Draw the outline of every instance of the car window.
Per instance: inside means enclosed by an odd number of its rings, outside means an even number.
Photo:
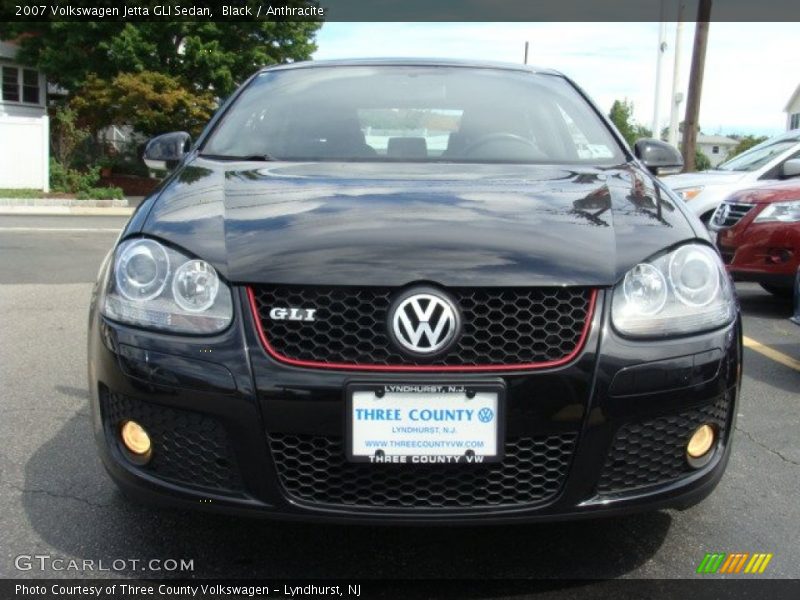
[[[735,157],[730,160],[720,164],[716,169],[728,171],[745,171],[743,172],[755,171],[768,163],[776,156],[785,152],[797,144],[797,140],[782,140],[768,140]]]
[[[591,135],[591,131],[586,131],[586,126],[581,126],[569,113],[569,107],[558,106],[560,115],[563,119],[575,148],[577,154],[580,159],[607,159],[615,157],[613,148],[603,141]]]
[[[608,128],[581,95],[563,77],[512,70],[455,67],[341,66],[267,71],[257,76],[238,98],[205,143],[202,152],[206,155],[229,157],[263,156],[280,160],[435,161],[617,164],[625,159],[622,150]]]
[[[360,129],[364,135],[366,143],[376,151],[378,155],[387,156],[390,152],[390,142],[397,138],[413,138],[414,141],[407,146],[407,152],[413,152],[414,147],[424,148],[431,157],[441,156],[446,151],[450,137],[459,130],[464,111],[441,108],[415,108],[391,107],[389,108],[367,108],[357,109],[357,113]]]

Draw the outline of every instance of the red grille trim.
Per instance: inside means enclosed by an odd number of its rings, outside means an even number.
[[[593,288],[590,296],[586,319],[579,339],[573,351],[565,357],[556,360],[508,365],[467,365],[463,366],[451,365],[378,365],[347,363],[335,363],[294,359],[281,354],[270,344],[260,318],[253,287],[247,286],[246,290],[251,311],[262,346],[269,356],[280,362],[298,367],[335,370],[384,372],[498,372],[543,369],[561,366],[569,363],[577,357],[583,349],[589,334],[594,317],[598,290]]]

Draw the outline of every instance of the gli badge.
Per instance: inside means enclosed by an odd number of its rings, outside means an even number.
[[[290,307],[286,308],[282,307],[273,307],[269,313],[270,319],[278,321],[298,321],[311,322],[315,321],[315,316],[317,309],[298,308]]]

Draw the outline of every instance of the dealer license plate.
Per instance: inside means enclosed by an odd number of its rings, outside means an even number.
[[[420,383],[352,384],[347,387],[347,458],[351,461],[379,464],[390,463],[425,464],[457,464],[472,465],[502,460],[504,386],[499,383],[459,384]]]

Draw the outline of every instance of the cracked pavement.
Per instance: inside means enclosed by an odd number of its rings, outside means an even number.
[[[0,577],[163,577],[175,574],[130,569],[119,572],[16,571],[13,558],[22,554],[47,554],[53,557],[110,562],[116,559],[182,558],[195,560],[193,577],[343,577],[598,578],[602,577],[691,578],[705,552],[774,552],[766,577],[800,577],[796,551],[800,544],[800,504],[796,499],[800,474],[800,436],[797,431],[800,402],[800,374],[750,350],[745,350],[745,374],[731,461],[720,486],[706,501],[686,512],[666,511],[624,518],[519,527],[455,528],[399,528],[327,526],[249,520],[140,506],[124,500],[107,477],[93,449],[86,392],[85,326],[91,285],[103,256],[117,235],[112,232],[3,232],[0,236],[0,436]],[[738,286],[744,314],[746,336],[800,359],[800,329],[787,321],[791,308],[750,284]],[[48,218],[47,227],[121,227],[124,221],[83,217]],[[0,226],[34,226],[43,219],[2,217]],[[515,548],[513,553],[485,551],[497,547]]]

